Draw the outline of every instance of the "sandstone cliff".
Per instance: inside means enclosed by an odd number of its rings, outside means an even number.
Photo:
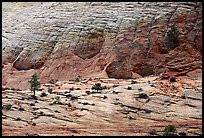
[[[74,79],[79,75],[85,78],[95,77],[108,78],[136,78],[149,75],[156,75],[167,72],[167,76],[178,75],[193,75],[192,71],[201,73],[202,65],[202,3],[192,2],[162,2],[158,3],[138,2],[114,2],[110,3],[102,2],[80,2],[78,3],[42,2],[40,3],[3,3],[2,36],[2,59],[3,85],[16,88],[27,89],[28,85],[27,81],[30,79],[32,74],[36,71],[40,74],[40,80],[44,83],[51,79],[66,80]],[[177,46],[172,48],[173,43],[166,41],[167,35],[173,25],[177,27],[179,33]]]

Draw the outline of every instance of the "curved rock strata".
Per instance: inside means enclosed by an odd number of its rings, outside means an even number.
[[[104,78],[110,77],[115,78],[133,78],[136,76],[143,76],[159,74],[166,72],[172,75],[183,75],[196,69],[202,69],[202,3],[198,2],[153,2],[155,3],[147,2],[108,2],[94,3],[90,2],[70,3],[53,2],[29,3],[12,2],[14,3],[3,3],[2,35],[3,63],[2,61],[3,71],[3,84],[11,87],[21,87],[28,88],[28,84],[23,81],[27,78],[31,77],[32,73],[37,70],[40,75],[41,82],[46,82],[51,79],[65,80],[74,79],[79,75],[86,77],[97,75]],[[173,49],[166,42],[167,33],[174,24],[179,31],[178,46]],[[117,61],[119,65],[115,65]],[[10,78],[16,78],[11,80]]]

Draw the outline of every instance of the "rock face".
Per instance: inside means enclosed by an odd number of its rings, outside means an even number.
[[[145,76],[158,74],[166,72],[170,75],[184,75],[196,69],[202,69],[202,2],[167,2],[152,3],[148,2],[126,2],[110,3],[102,2],[96,3],[92,2],[72,3],[49,2],[33,3],[25,3],[15,2],[13,3],[3,3],[2,36],[2,60],[3,84],[9,87],[24,88],[28,88],[27,79],[31,77],[32,73],[36,71],[40,74],[40,79],[44,83],[51,79],[66,80],[73,79],[80,75],[85,78],[98,74],[98,76],[105,78],[109,77],[116,78],[133,78],[136,76]],[[168,38],[168,33],[174,24],[179,32],[178,38],[178,45],[175,47],[171,45],[175,43],[166,41]]]
[[[132,71],[130,70],[130,66],[129,68],[124,62],[112,62],[111,65],[110,63],[106,69],[106,71],[109,77],[119,79],[125,79],[132,78]]]

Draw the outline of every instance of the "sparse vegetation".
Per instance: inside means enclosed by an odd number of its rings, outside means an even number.
[[[97,92],[100,90],[104,89],[103,88],[100,83],[96,83],[96,84],[92,86],[92,90],[93,89],[97,90]]]
[[[35,126],[36,126],[36,123],[33,122],[32,125]]]
[[[30,103],[30,106],[35,106],[35,104],[34,103]]]
[[[12,106],[9,102],[8,104],[4,104],[2,105],[2,109],[11,110]]]
[[[150,130],[149,134],[153,135],[157,135],[157,133],[155,129],[151,129],[153,130]]]
[[[118,84],[114,84],[113,87],[118,87],[119,85]]]
[[[40,84],[39,79],[38,81],[39,78],[37,73],[34,73],[32,76],[31,80],[27,82],[31,83],[30,84],[30,90],[33,91],[34,95],[35,98],[35,91],[37,90],[38,91],[41,85]]]
[[[72,87],[68,90],[73,91],[75,89]]]
[[[56,96],[54,101],[53,104],[62,104],[60,97],[61,96]]]
[[[147,99],[149,96],[148,95],[144,93],[140,93],[139,96],[139,98],[142,98]]]
[[[85,90],[86,94],[90,95],[91,93],[91,91],[86,91]]]
[[[132,80],[131,79],[131,84],[136,84],[137,82],[138,81]]]
[[[80,82],[82,79],[82,77],[80,75],[76,77],[74,81],[76,82]]]
[[[143,89],[141,88],[139,88],[138,91],[143,91]]]
[[[70,100],[71,98],[71,100],[75,100],[79,98],[76,96],[71,96]]]
[[[22,91],[19,87],[17,90],[18,91]]]
[[[165,127],[163,136],[176,136],[176,132],[175,134],[176,130],[176,127],[173,125],[169,125]]]
[[[19,121],[21,121],[21,119],[22,118],[18,117],[14,120]]]
[[[68,107],[72,107],[71,103],[68,103]]]
[[[166,45],[168,49],[168,50],[172,50],[176,48],[178,46],[179,40],[179,32],[176,26],[174,25],[170,28],[172,29],[168,31],[165,39],[166,41]]]
[[[21,111],[25,111],[26,110],[22,107],[21,107],[17,110]]]
[[[170,82],[177,82],[175,77],[171,77],[170,80]]]
[[[129,86],[128,85],[127,89],[130,90],[133,88]]]
[[[48,93],[50,93],[51,95],[52,91],[52,88],[49,87],[48,89]]]
[[[54,84],[59,80],[55,79],[51,79],[49,82],[49,83]]]
[[[40,97],[44,97],[48,95],[44,92],[42,92],[40,96]]]
[[[186,99],[186,97],[184,93],[183,95],[181,95],[182,100],[183,99]]]
[[[157,87],[153,84],[150,84],[151,87]]]

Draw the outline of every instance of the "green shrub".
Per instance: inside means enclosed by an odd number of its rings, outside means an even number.
[[[18,110],[21,111],[25,111],[25,109],[24,108],[20,106]]]
[[[34,92],[34,97],[35,95],[35,91],[38,90],[39,90],[40,86],[41,86],[39,81],[38,80],[39,78],[37,74],[38,73],[34,73],[32,76],[31,80],[27,82],[31,83],[30,84],[30,90]]]
[[[51,79],[49,82],[49,83],[54,84],[59,80],[55,79]]]
[[[44,97],[48,95],[44,92],[42,92],[40,96],[40,97]]]
[[[142,98],[147,99],[148,97],[148,95],[144,93],[140,93],[139,96],[139,98]]]
[[[76,77],[74,81],[76,82],[80,82],[81,80],[81,76],[80,75]]]
[[[172,50],[176,48],[178,46],[179,38],[179,32],[176,26],[174,24],[171,28],[171,30],[167,32],[166,39],[165,37],[166,43],[166,47],[167,45],[168,50]]]
[[[131,84],[136,84],[137,82],[138,81],[132,80],[131,79]]]
[[[56,96],[54,100],[53,104],[62,104],[60,96]]]
[[[11,110],[12,106],[10,103],[8,104],[6,104],[2,105],[2,109]]]
[[[141,88],[139,88],[138,91],[143,91],[143,89]]]
[[[68,90],[73,91],[74,89],[74,87],[72,87]]]
[[[68,103],[68,107],[72,107],[71,103]]]
[[[14,120],[19,121],[23,120],[19,117],[18,117]]]
[[[52,91],[52,88],[49,87],[48,89],[48,93],[50,93],[51,95]]]
[[[98,90],[102,90],[103,89],[100,83],[97,83],[93,85],[92,88],[93,89],[97,90],[98,93]]]
[[[182,100],[183,99],[186,99],[186,97],[184,93],[183,95],[181,95]]]
[[[177,128],[173,125],[169,125],[165,127],[163,136],[175,136],[176,134],[175,135],[176,129]]]

